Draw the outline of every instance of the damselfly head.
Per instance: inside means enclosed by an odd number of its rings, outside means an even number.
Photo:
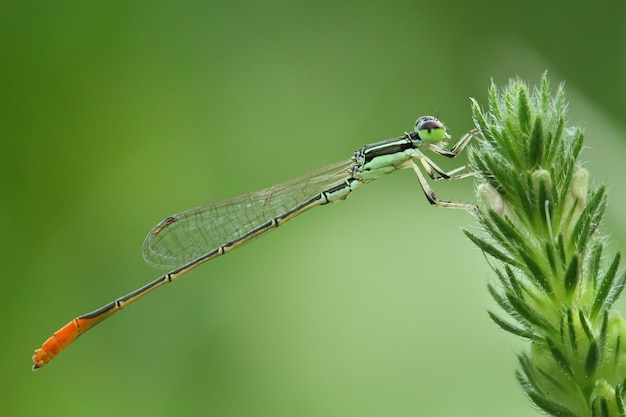
[[[441,142],[448,138],[445,127],[438,119],[432,116],[422,116],[416,120],[414,130],[424,142],[433,144]]]

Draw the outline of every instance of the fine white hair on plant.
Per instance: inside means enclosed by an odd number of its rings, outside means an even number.
[[[505,87],[490,86],[487,108],[481,107],[476,100],[472,101],[473,120],[480,134],[471,150],[469,168],[477,173],[477,193],[480,200],[478,218],[482,227],[480,236],[465,230],[465,234],[495,263],[489,262],[499,279],[488,289],[503,312],[488,314],[503,329],[532,341],[530,352],[520,354],[517,378],[531,401],[546,413],[556,416],[625,416],[624,399],[626,388],[626,323],[613,307],[625,284],[626,274],[619,272],[620,254],[606,254],[605,239],[600,229],[607,202],[605,184],[590,185],[589,173],[578,160],[584,137],[583,129],[566,125],[567,106],[563,83],[553,94],[545,74],[538,88],[530,88],[521,80],[513,80]]]

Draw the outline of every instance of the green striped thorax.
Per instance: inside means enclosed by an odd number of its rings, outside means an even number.
[[[399,169],[410,167],[409,162],[418,153],[417,148],[421,147],[424,143],[431,144],[439,143],[449,138],[444,125],[436,118],[432,116],[423,116],[417,119],[413,132],[407,133],[403,136],[367,145],[356,151],[352,159],[356,163],[349,171],[353,178],[363,183],[371,181]],[[353,188],[358,187],[355,182]]]

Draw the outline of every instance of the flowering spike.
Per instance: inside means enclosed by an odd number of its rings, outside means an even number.
[[[489,285],[489,291],[504,313],[489,312],[490,317],[503,329],[532,341],[531,354],[519,354],[520,369],[517,378],[531,401],[546,413],[556,416],[623,416],[626,390],[626,322],[612,308],[626,284],[626,273],[619,273],[620,254],[610,256],[606,263],[606,239],[599,233],[607,201],[605,185],[590,185],[588,172],[578,160],[584,137],[582,129],[565,125],[567,106],[563,84],[553,96],[548,79],[544,75],[540,87],[532,89],[517,79],[502,88],[491,85],[487,111],[474,100],[472,104],[473,119],[482,134],[470,154],[470,167],[478,172],[479,220],[483,229],[483,234],[465,233],[492,260],[490,264],[498,277],[497,285]]]

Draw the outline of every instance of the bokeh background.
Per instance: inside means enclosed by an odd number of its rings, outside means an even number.
[[[482,255],[460,232],[476,225],[468,213],[429,208],[412,173],[402,172],[377,181],[340,204],[313,210],[285,227],[229,255],[213,261],[98,326],[38,373],[30,372],[30,354],[59,326],[140,286],[162,273],[143,264],[140,251],[143,238],[153,225],[171,213],[270,185],[351,155],[361,145],[401,135],[419,115],[437,113],[455,138],[472,127],[468,97],[484,102],[491,78],[500,84],[517,75],[535,84],[547,69],[555,85],[565,80],[571,105],[570,122],[587,128],[585,158],[594,178],[610,185],[610,202],[606,225],[616,250],[626,243],[624,160],[626,156],[626,2],[498,1],[245,1],[5,1],[0,1],[0,182],[1,308],[0,407],[1,416],[413,416],[535,416],[514,379],[515,355],[527,346],[496,327],[485,313],[494,306],[485,289],[491,273]],[[441,197],[473,201],[472,180],[435,186]]]

